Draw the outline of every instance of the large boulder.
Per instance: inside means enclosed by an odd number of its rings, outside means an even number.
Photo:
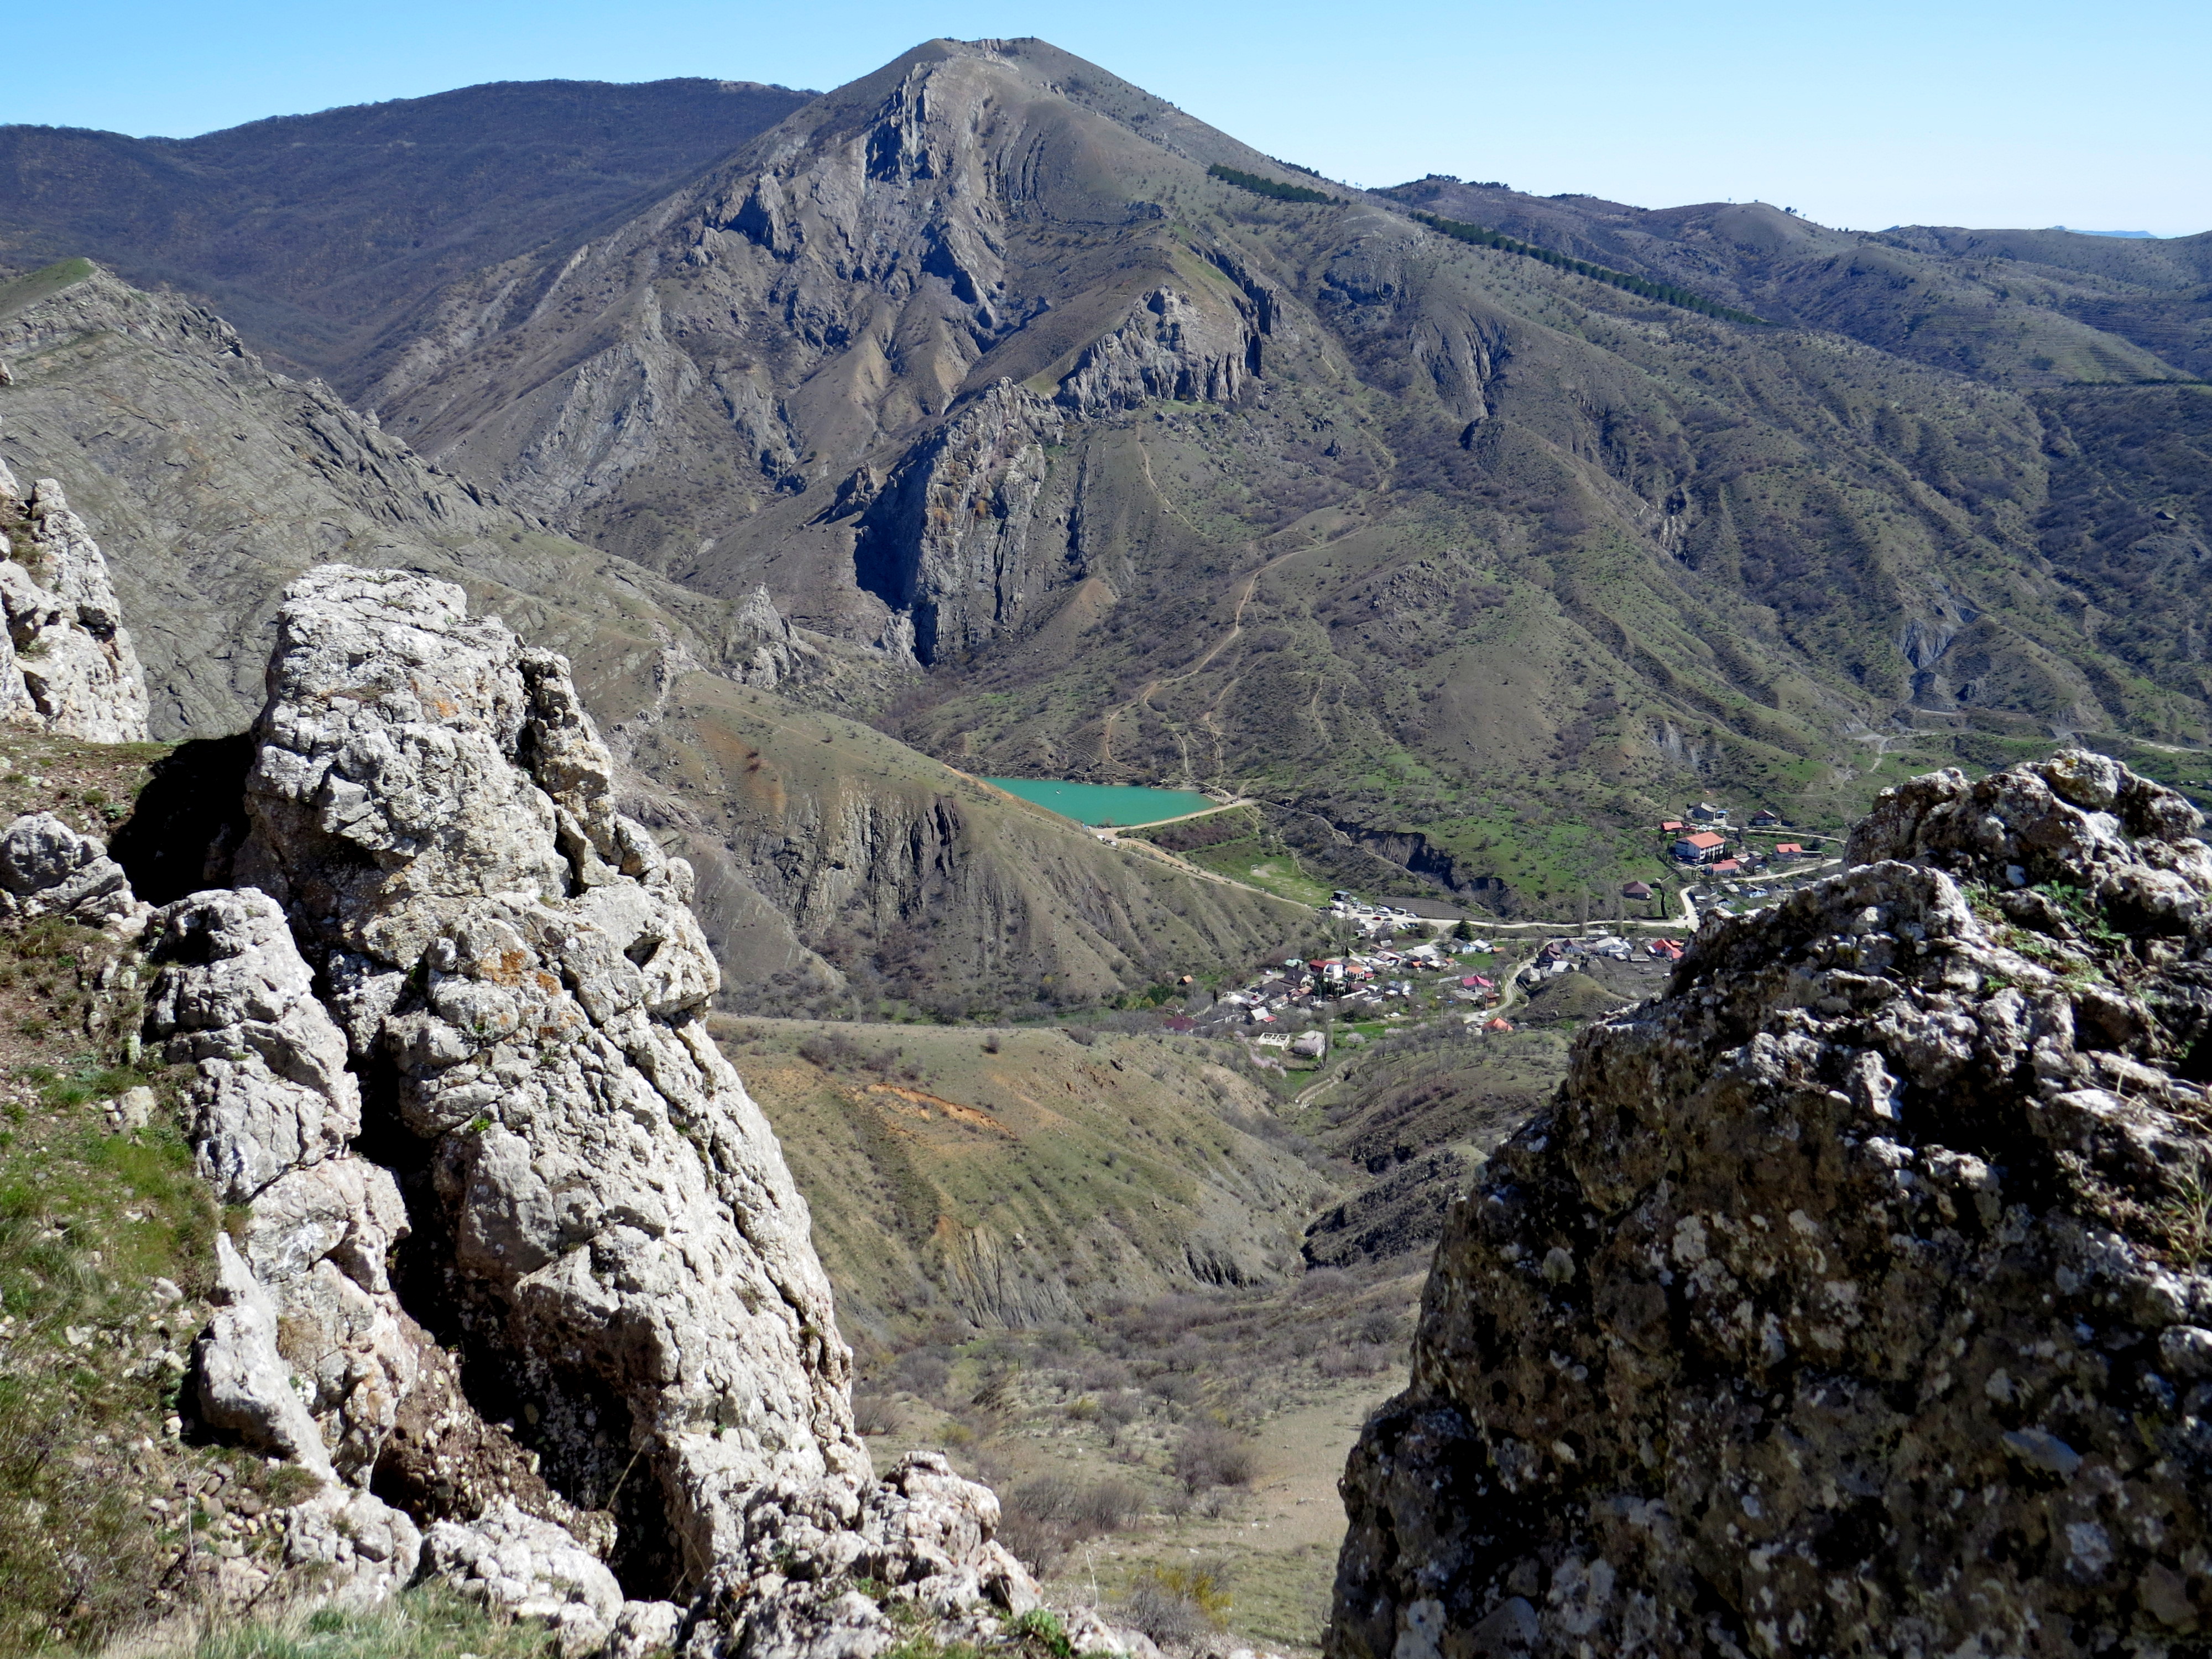
[[[21,815],[0,832],[0,925],[13,925],[53,916],[90,927],[115,927],[143,921],[147,909],[134,898],[125,872],[96,838],[80,833],[52,812]]]
[[[709,1564],[743,1547],[744,1495],[762,1484],[867,1480],[867,1457],[851,1424],[848,1352],[836,1335],[829,1285],[810,1245],[808,1215],[766,1121],[704,1030],[719,971],[688,905],[690,871],[611,805],[611,762],[556,656],[527,652],[497,619],[469,619],[460,589],[403,574],[324,566],[288,589],[247,799],[253,828],[238,874],[279,897],[331,983],[357,1061],[392,1076],[394,1132],[419,1145],[420,1193],[451,1253],[439,1266],[450,1324],[529,1412],[532,1443],[556,1486],[618,1516],[625,1573],[671,1589],[696,1583]]]
[[[2212,867],[2189,803],[2100,757],[2075,752],[1975,782],[1943,772],[1887,793],[1850,841],[1851,867],[1768,911],[1707,927],[1662,997],[1585,1032],[1556,1101],[1499,1152],[1449,1217],[1426,1293],[1409,1388],[1370,1423],[1342,1480],[1350,1519],[1328,1646],[1341,1659],[1488,1654],[2158,1653],[2212,1625]]]

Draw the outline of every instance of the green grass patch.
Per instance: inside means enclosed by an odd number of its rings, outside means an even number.
[[[93,276],[95,268],[92,261],[82,257],[61,260],[41,269],[0,284],[0,319],[4,319]]]
[[[1255,836],[1178,854],[1188,862],[1293,902],[1319,907],[1328,902],[1331,889],[1324,880],[1307,872],[1296,854],[1286,848],[1268,845]]]
[[[441,1586],[429,1585],[405,1592],[377,1608],[353,1612],[327,1607],[307,1616],[251,1621],[210,1633],[191,1650],[191,1659],[460,1659],[465,1653],[483,1659],[529,1659],[556,1650],[553,1637],[542,1625],[504,1620]]]

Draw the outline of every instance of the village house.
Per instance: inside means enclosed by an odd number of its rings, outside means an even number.
[[[1779,814],[1770,809],[1762,808],[1753,813],[1749,820],[1750,826],[1756,828],[1771,828],[1779,825],[1783,821]]]
[[[1805,848],[1799,843],[1779,843],[1772,850],[1771,857],[1778,860],[1792,860],[1806,856]]]
[[[1683,946],[1680,941],[1667,939],[1651,940],[1645,948],[1654,958],[1672,962],[1680,960],[1683,954]]]
[[[1639,880],[1632,880],[1624,884],[1620,890],[1623,897],[1632,901],[1647,902],[1652,897],[1653,890],[1650,884]]]
[[[1690,817],[1693,819],[1704,823],[1725,823],[1729,815],[1729,808],[1709,802],[1702,802],[1690,809]]]
[[[1682,863],[1702,864],[1717,857],[1726,847],[1726,842],[1723,836],[1708,830],[1696,832],[1679,838],[1673,845],[1674,856]]]

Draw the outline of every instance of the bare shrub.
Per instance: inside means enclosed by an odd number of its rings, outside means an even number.
[[[1010,1498],[1002,1504],[997,1540],[1040,1577],[1049,1577],[1067,1554],[1069,1541],[1061,1528],[1053,1523],[1021,1510]]]
[[[1244,1438],[1222,1425],[1200,1422],[1188,1426],[1176,1449],[1173,1472],[1187,1490],[1194,1493],[1216,1486],[1242,1486],[1250,1484],[1256,1467],[1251,1447]]]
[[[1349,1274],[1335,1268],[1318,1267],[1309,1270],[1304,1276],[1293,1293],[1299,1300],[1348,1291],[1355,1287],[1356,1282]]]
[[[1395,1311],[1382,1307],[1369,1310],[1361,1318],[1357,1328],[1358,1335],[1364,1342],[1386,1347],[1398,1340],[1401,1330],[1400,1317]]]
[[[830,1069],[858,1060],[861,1052],[850,1037],[841,1032],[811,1034],[798,1044],[797,1051],[800,1056],[818,1067]]]
[[[1324,1349],[1316,1358],[1316,1367],[1321,1376],[1330,1378],[1372,1376],[1387,1369],[1394,1363],[1390,1351],[1368,1342],[1355,1342]]]
[[[1036,1571],[1048,1574],[1075,1544],[1126,1527],[1144,1508],[1143,1494],[1131,1483],[1114,1478],[1089,1483],[1066,1475],[1045,1475],[1023,1481],[1011,1489],[1002,1500],[1000,1538]]]
[[[857,1431],[865,1437],[879,1437],[895,1433],[902,1426],[903,1417],[887,1396],[871,1391],[856,1391],[854,1396],[854,1421]]]
[[[918,1397],[933,1401],[940,1400],[951,1379],[951,1367],[943,1357],[925,1348],[901,1355],[891,1373],[897,1384]]]
[[[1085,1359],[1079,1371],[1080,1384],[1086,1389],[1099,1392],[1126,1389],[1132,1381],[1129,1367],[1121,1362],[1102,1356],[1094,1356]]]
[[[1191,1646],[1218,1630],[1231,1605],[1226,1570],[1221,1563],[1204,1562],[1148,1567],[1133,1582],[1121,1611],[1126,1621],[1163,1645]]]
[[[1117,1443],[1121,1431],[1143,1414],[1142,1397],[1131,1390],[1121,1390],[1100,1398],[1098,1411],[1099,1420],[1103,1426],[1109,1446]]]
[[[1211,1371],[1216,1356],[1211,1346],[1195,1335],[1187,1334],[1161,1356],[1162,1362],[1172,1370],[1194,1373]]]
[[[1194,1402],[1203,1396],[1204,1386],[1196,1376],[1188,1371],[1164,1370],[1146,1381],[1145,1387],[1146,1391],[1173,1404],[1186,1405]]]

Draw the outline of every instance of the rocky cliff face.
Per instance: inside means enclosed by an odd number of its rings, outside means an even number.
[[[1766,911],[1702,933],[1663,997],[1586,1032],[1557,1101],[1502,1150],[1450,1217],[1428,1287],[1410,1388],[1370,1424],[1342,1481],[1350,1516],[1329,1647],[1339,1656],[1498,1653],[2181,1652],[2212,1616],[2204,1493],[2212,1379],[2212,1243],[2206,1196],[2212,1113],[2212,861],[2189,804],[2101,757],[2076,751],[1978,781],[1938,773],[1887,793],[1850,841],[1852,868]]]
[[[0,720],[40,731],[110,743],[143,741],[149,737],[146,684],[100,551],[53,478],[40,479],[27,499],[4,462],[0,462],[0,614],[4,614],[4,637],[0,637]]]
[[[846,1358],[799,1200],[766,1126],[699,1023],[720,975],[686,904],[690,872],[611,807],[611,763],[556,657],[525,652],[497,622],[467,622],[459,591],[395,574],[330,568],[295,583],[283,612],[238,877],[283,902],[327,978],[353,1054],[389,1081],[390,1129],[420,1142],[417,1201],[443,1248],[424,1279],[471,1349],[499,1354],[497,1385],[532,1402],[555,1481],[604,1504],[631,1455],[645,1453],[628,1502],[635,1569],[680,1586],[743,1539],[737,1497],[766,1481],[865,1478],[867,1461],[850,1428]]]
[[[280,1513],[285,1570],[317,1569],[316,1593],[373,1601],[423,1571],[559,1628],[564,1651],[872,1655],[896,1639],[882,1601],[913,1602],[917,1620],[970,1639],[1037,1603],[1029,1576],[992,1538],[996,1500],[925,1456],[878,1482],[852,1425],[848,1360],[799,1199],[770,1130],[702,1024],[719,973],[686,904],[691,872],[612,806],[611,759],[556,654],[526,650],[499,621],[469,618],[461,590],[404,572],[314,568],[285,594],[234,879],[147,914],[94,846],[55,820],[22,819],[0,840],[0,878],[15,913],[58,915],[145,939],[146,1036],[188,1072],[183,1104],[202,1175],[245,1218],[218,1243],[218,1283],[186,1386],[200,1426],[295,1465],[313,1494]],[[1128,1645],[1098,1626],[1089,1644]]]

